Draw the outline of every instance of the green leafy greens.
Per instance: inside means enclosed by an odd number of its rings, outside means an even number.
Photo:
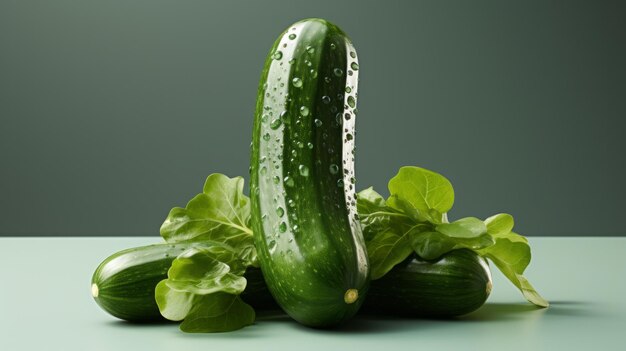
[[[230,178],[222,174],[210,174],[207,179],[202,192],[189,201],[186,207],[172,209],[160,229],[161,235],[167,242],[196,242],[200,244],[185,251],[174,260],[168,274],[168,278],[160,282],[155,289],[155,297],[161,313],[165,318],[181,322],[180,329],[186,332],[223,332],[236,330],[254,323],[255,311],[238,296],[246,289],[246,280],[243,275],[248,266],[258,266],[250,222],[250,200],[243,192],[244,179],[240,177]],[[510,214],[497,214],[483,221],[474,217],[462,218],[449,223],[447,213],[454,204],[454,191],[450,182],[444,177],[434,172],[418,167],[402,167],[389,183],[390,197],[385,199],[371,187],[357,193],[357,206],[369,255],[372,279],[379,279],[414,252],[424,259],[435,259],[451,250],[467,248],[492,261],[514,285],[520,289],[526,299],[537,306],[548,307],[548,302],[540,296],[523,274],[530,261],[531,255],[527,239],[513,232],[514,220]]]
[[[372,279],[379,279],[414,252],[424,259],[434,259],[451,250],[463,248],[469,249],[491,260],[516,287],[521,290],[526,299],[537,306],[548,307],[548,302],[540,296],[523,274],[530,261],[531,255],[528,241],[522,236],[512,231],[514,223],[512,215],[498,214],[483,221],[474,217],[463,218],[450,223],[446,213],[452,208],[454,201],[454,191],[450,182],[444,177],[434,172],[418,167],[402,167],[397,174],[389,182],[390,197],[386,200],[371,187],[362,191],[357,194],[357,205],[370,259]]]
[[[250,226],[250,200],[243,192],[244,179],[240,177],[230,178],[222,174],[210,174],[207,179],[202,192],[189,201],[186,207],[172,209],[160,229],[161,235],[167,242],[199,242],[203,245],[186,250],[174,260],[168,272],[168,278],[160,282],[155,289],[155,298],[161,314],[169,320],[182,321],[180,329],[186,332],[223,332],[236,330],[253,323],[255,318],[255,311],[239,297],[246,287],[246,280],[243,276],[248,266],[257,265],[257,258]]]
[[[224,245],[206,243],[209,245],[190,248],[178,256],[173,262],[168,272],[168,278],[160,282],[155,289],[155,299],[162,315],[168,319],[175,321],[183,320],[179,328],[186,332],[222,332],[236,330],[253,323],[255,318],[255,311],[239,297],[246,287],[246,280],[243,275],[247,266],[246,262],[240,259],[234,250]]]
[[[204,241],[208,240],[225,243],[240,252],[244,258],[256,266],[256,251],[250,226],[250,199],[243,192],[244,181],[242,177],[230,178],[222,174],[216,173],[208,176],[202,192],[191,199],[185,208],[173,208],[165,220],[160,229],[161,236],[168,242],[195,241]]]

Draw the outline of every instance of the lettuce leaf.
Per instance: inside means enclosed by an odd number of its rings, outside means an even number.
[[[234,249],[225,245],[213,244],[191,248],[180,254],[173,262],[168,272],[168,277],[157,284],[155,291],[155,299],[162,315],[169,320],[182,321],[180,328],[186,332],[222,332],[236,330],[253,323],[255,318],[254,310],[240,299],[239,295],[244,291],[247,283],[243,275],[248,264],[242,260]]]
[[[257,259],[250,222],[250,199],[243,192],[244,181],[242,177],[230,178],[222,174],[216,173],[208,176],[202,192],[189,201],[185,208],[176,207],[171,210],[160,229],[161,236],[168,242],[201,241],[217,241],[228,245],[240,253],[240,257],[257,266]]]
[[[530,247],[526,238],[513,232],[514,222],[512,215],[501,213],[488,218],[484,221],[474,217],[468,217],[449,223],[447,213],[451,209],[454,202],[454,191],[449,181],[444,177],[434,172],[418,167],[401,167],[397,175],[389,181],[390,197],[386,200],[371,187],[362,191],[357,194],[357,205],[366,242],[370,262],[372,279],[379,279],[396,265],[404,260],[414,252],[424,259],[435,259],[452,250],[463,248],[469,249],[492,261],[521,292],[528,301],[540,307],[547,307],[548,303],[522,274],[531,260]]]

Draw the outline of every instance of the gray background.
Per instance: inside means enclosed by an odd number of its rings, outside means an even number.
[[[205,177],[212,172],[247,176],[252,119],[257,86],[264,59],[274,39],[289,24],[305,17],[323,17],[339,25],[350,35],[359,52],[360,64],[357,171],[359,189],[372,185],[385,194],[387,181],[403,165],[419,165],[445,174],[455,186],[457,201],[450,218],[472,215],[482,217],[505,210],[516,217],[518,230],[526,235],[625,235],[620,224],[625,194],[626,40],[625,6],[620,1],[531,1],[518,2],[496,1],[154,1],[0,1],[0,7],[0,235],[158,235],[158,228],[171,207],[180,206],[201,190]]]

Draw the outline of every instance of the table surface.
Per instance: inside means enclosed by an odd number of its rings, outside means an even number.
[[[90,294],[90,281],[93,271],[104,258],[121,249],[154,243],[158,238],[108,238],[0,238],[0,350],[116,350],[256,350],[344,350],[348,347],[358,351],[386,348],[397,350],[587,350],[624,350],[626,328],[626,238],[530,238],[534,257],[526,275],[551,303],[549,309],[537,309],[525,302],[519,293],[500,273],[493,269],[494,289],[486,305],[472,313],[454,320],[388,319],[358,316],[345,327],[338,330],[316,330],[303,327],[285,317],[257,319],[255,324],[235,332],[218,334],[186,334],[179,331],[176,324],[138,325],[117,320],[104,312],[95,304]]]

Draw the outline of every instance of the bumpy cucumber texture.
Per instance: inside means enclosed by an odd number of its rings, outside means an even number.
[[[310,19],[298,22],[288,28],[277,40],[270,51],[262,74],[254,120],[251,165],[251,192],[253,229],[260,265],[271,293],[282,308],[293,318],[303,324],[315,327],[328,327],[341,323],[355,314],[364,300],[368,287],[369,273],[367,256],[356,209],[354,165],[354,126],[356,111],[358,66],[356,52],[349,39],[337,26],[320,19]]]

